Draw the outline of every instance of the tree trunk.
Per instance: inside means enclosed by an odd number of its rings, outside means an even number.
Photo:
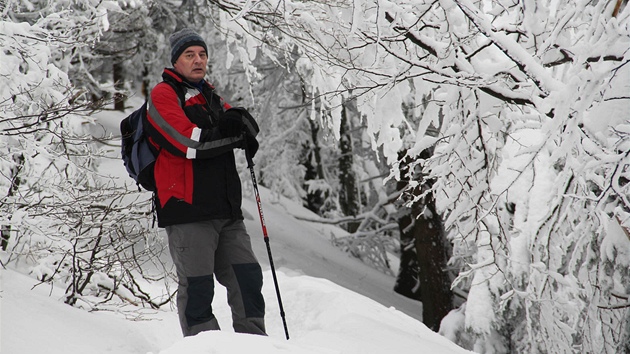
[[[116,91],[114,95],[114,109],[118,111],[125,111],[125,96],[121,93],[124,89],[124,67],[121,59],[114,59],[113,70],[113,75],[114,87]]]
[[[441,320],[453,309],[452,300],[453,296],[450,286],[451,281],[447,269],[448,253],[446,245],[445,234],[440,217],[435,211],[434,201],[430,195],[430,200],[424,205],[415,205],[411,214],[416,217],[413,229],[416,251],[418,255],[420,288],[425,290],[421,292],[421,300],[423,304],[423,322],[430,328],[435,331],[439,330]]]
[[[152,88],[151,87],[151,82],[148,76],[149,76],[149,70],[148,66],[145,65],[142,74],[143,79],[142,80],[142,84],[141,91],[143,96],[145,100],[145,102],[148,101],[149,96]]]
[[[453,295],[450,289],[451,279],[446,268],[450,253],[442,223],[441,216],[436,212],[434,196],[429,192],[426,196],[415,202],[409,210],[398,221],[401,232],[401,242],[404,258],[401,258],[401,269],[397,280],[398,292],[414,299],[419,299],[423,305],[423,323],[433,330],[438,332],[441,321],[453,307]],[[431,181],[424,181],[422,185],[409,191],[412,197],[418,196],[431,187]],[[406,164],[401,164],[401,180],[398,185],[399,189],[406,188],[408,182],[403,179],[408,176]],[[409,250],[412,243],[415,249],[416,262],[410,259],[414,252]],[[409,286],[414,284],[414,272],[417,268],[416,288]],[[421,156],[425,158],[429,156],[430,151],[424,151]],[[422,180],[422,176],[414,176],[413,180]]]
[[[14,196],[18,189],[21,182],[20,173],[23,167],[24,167],[25,159],[23,154],[13,154],[13,160],[15,165],[11,167],[11,184],[9,187],[7,194],[7,198],[10,199]],[[0,248],[5,251],[7,250],[9,240],[12,228],[10,224],[8,225],[0,225]],[[10,212],[8,218],[10,220],[12,215]]]
[[[353,144],[351,134],[350,120],[348,118],[348,111],[344,105],[342,108],[340,130],[340,135],[339,148],[341,154],[338,161],[339,171],[339,181],[340,185],[339,198],[340,208],[344,215],[351,216],[357,215],[360,211],[360,204],[358,196],[358,190],[356,182],[356,176],[353,169]],[[351,232],[355,232],[359,226],[360,222],[346,224],[347,231]]]
[[[310,144],[304,144],[305,154],[304,160],[299,162],[306,168],[304,179],[305,181],[320,180],[324,179],[324,174],[318,136],[319,134],[319,125],[314,121],[308,118],[311,136]],[[306,207],[321,216],[321,210],[324,205],[326,197],[322,191],[317,190],[313,192],[309,192],[306,197]],[[307,90],[303,82],[301,83],[302,92],[302,104],[307,101]]]
[[[406,297],[419,301],[421,301],[421,290],[419,276],[419,272],[418,255],[416,251],[413,232],[411,232],[407,229],[412,225],[412,220],[410,211],[406,211],[403,216],[399,217],[398,222],[400,234],[401,252],[400,264],[399,271],[394,288],[394,291]]]

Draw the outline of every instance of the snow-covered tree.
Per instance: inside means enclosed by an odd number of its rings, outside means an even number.
[[[0,233],[9,261],[24,264],[43,281],[62,281],[68,287],[68,304],[96,295],[146,300],[156,307],[160,304],[139,289],[130,252],[149,262],[159,245],[145,233],[147,206],[126,204],[134,202],[92,172],[99,152],[86,135],[90,120],[80,111],[94,108],[90,94],[104,89],[114,72],[97,70],[99,60],[115,62],[108,54],[97,59],[98,40],[110,29],[108,10],[117,11],[115,28],[136,17],[147,21],[139,28],[145,35],[147,61],[126,59],[125,66],[146,78],[164,65],[157,62],[168,52],[166,36],[176,27],[193,24],[202,33],[222,38],[211,46],[228,50],[212,51],[213,73],[238,102],[251,102],[268,136],[257,158],[260,176],[285,194],[303,198],[306,169],[298,164],[305,146],[331,149],[319,167],[329,166],[344,131],[344,107],[357,107],[350,126],[362,128],[353,148],[367,142],[391,168],[391,179],[407,182],[405,200],[413,216],[439,216],[452,250],[448,266],[458,274],[452,286],[466,290],[468,301],[444,320],[440,331],[462,345],[482,353],[614,353],[630,347],[630,155],[630,64],[630,11],[626,1],[408,0],[258,1],[232,0],[141,2],[81,0],[8,2],[0,3],[0,185],[4,191],[0,204]],[[373,188],[378,196],[362,214],[355,238],[341,243],[374,264],[387,269],[387,244],[376,245],[384,252],[372,258],[360,253],[365,245],[353,243],[365,235],[388,235],[397,228],[386,189]],[[378,176],[377,160],[354,157],[354,172],[364,177]],[[223,64],[228,68],[239,67],[252,86],[240,80],[221,80],[234,73],[217,67]],[[312,187],[336,192],[333,178]],[[263,75],[267,63],[282,68],[271,75]],[[356,217],[341,217],[331,222],[357,221]],[[112,31],[109,45],[120,38]],[[336,169],[322,170],[320,177]]]
[[[94,104],[87,88],[73,85],[68,75],[80,60],[82,53],[90,52],[102,32],[108,29],[107,10],[120,10],[115,2],[85,0],[77,1],[4,2],[0,11],[4,15],[0,21],[0,183],[0,224],[2,228],[3,263],[9,263],[31,273],[43,282],[66,286],[66,302],[70,304],[94,306],[93,296],[99,296],[97,302],[117,296],[128,301],[145,301],[152,306],[159,306],[164,299],[155,299],[143,292],[139,278],[151,279],[154,268],[142,270],[139,265],[157,264],[155,255],[160,249],[160,241],[140,230],[146,230],[148,206],[96,172],[97,161],[104,156],[91,134]],[[155,277],[163,277],[165,272],[160,269]]]
[[[468,302],[458,313],[465,315],[458,335],[464,345],[483,353],[522,352],[533,353],[618,352],[627,340],[628,301],[630,296],[628,262],[630,217],[629,150],[629,85],[630,11],[625,1],[405,0],[393,1],[213,1],[225,10],[223,22],[231,24],[243,48],[260,47],[260,51],[240,51],[245,57],[262,51],[282,63],[284,53],[298,53],[301,70],[311,73],[306,80],[318,97],[319,120],[339,135],[343,103],[353,100],[363,115],[373,147],[381,149],[393,167],[402,148],[434,182],[432,191],[454,249],[450,264],[460,272],[455,284],[468,289]],[[417,121],[403,115],[403,102],[413,86],[417,95],[431,97],[430,102],[412,111]],[[426,148],[435,148],[431,157],[417,158]],[[435,134],[425,134],[430,126],[442,128]]]

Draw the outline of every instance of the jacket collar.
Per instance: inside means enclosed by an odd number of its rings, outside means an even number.
[[[173,68],[165,68],[162,76],[163,80],[172,82],[178,84],[182,84],[189,87],[198,89],[202,92],[203,86],[207,86],[212,89],[215,87],[211,85],[204,80],[196,84],[192,83],[187,80],[182,76],[176,72]]]

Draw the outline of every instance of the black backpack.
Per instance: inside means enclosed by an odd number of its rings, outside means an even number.
[[[134,179],[140,191],[140,186],[148,191],[155,191],[156,188],[154,174],[154,167],[157,156],[160,152],[148,141],[148,136],[144,128],[148,124],[147,117],[147,101],[142,106],[123,119],[120,124],[121,138],[121,151],[123,162],[130,177]],[[169,83],[178,95],[182,108],[185,102],[184,95],[173,85]]]
[[[151,191],[155,191],[154,164],[159,151],[150,143],[144,129],[144,125],[148,124],[147,119],[147,103],[145,102],[141,107],[122,120],[120,124],[121,138],[121,150],[123,162],[130,177],[134,179],[139,187],[141,186],[146,190]]]

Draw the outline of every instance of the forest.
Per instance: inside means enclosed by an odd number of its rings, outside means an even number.
[[[133,186],[121,187],[96,171],[103,146],[117,146],[120,135],[95,136],[95,112],[132,110],[131,98],[146,97],[169,62],[169,34],[183,27],[193,28],[207,40],[210,61],[207,80],[234,106],[248,107],[261,128],[256,166],[259,184],[279,195],[299,202],[319,216],[309,221],[341,226],[348,234],[330,239],[338,247],[380,272],[396,275],[395,291],[418,301],[424,324],[465,348],[480,353],[630,353],[630,11],[627,0],[256,0],[1,0],[0,5],[0,232],[4,266],[21,266],[40,281],[63,286],[67,305],[95,308],[115,297],[158,309],[173,300],[173,288],[154,295],[146,284],[162,284],[174,274],[160,263],[164,249],[158,238],[148,193]],[[392,257],[401,261],[394,272]]]

